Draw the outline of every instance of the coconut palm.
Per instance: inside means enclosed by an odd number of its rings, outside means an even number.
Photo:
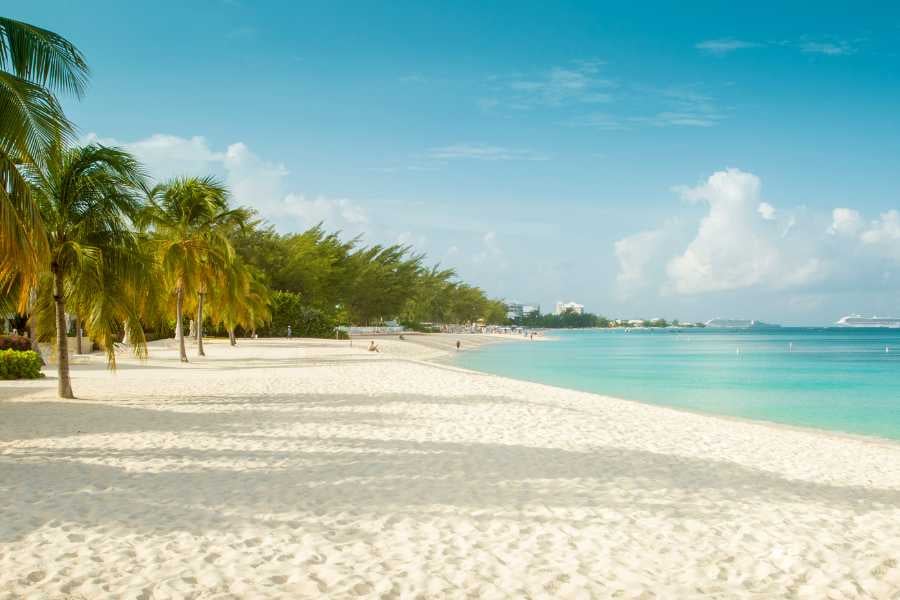
[[[235,329],[239,326],[247,330],[252,330],[268,321],[270,317],[268,288],[262,282],[260,277],[237,256],[230,265],[222,271],[215,285],[215,292],[210,299],[209,311],[215,323],[222,324],[228,333],[230,345],[236,345]]]
[[[40,212],[21,169],[25,165],[40,165],[46,149],[59,137],[70,139],[73,130],[53,92],[80,97],[86,85],[88,69],[82,54],[73,44],[55,33],[14,20],[0,17],[0,292],[16,288],[18,309],[24,310],[32,288],[48,255],[48,247]]]
[[[212,177],[189,177],[175,179],[147,191],[149,203],[141,218],[142,225],[149,227],[156,242],[158,260],[169,286],[175,296],[176,310],[175,332],[178,343],[181,362],[187,362],[183,325],[185,303],[196,295],[198,339],[198,352],[203,355],[202,338],[203,300],[210,284],[234,259],[234,250],[228,238],[229,231],[247,219],[247,210],[228,208],[228,193],[225,187]]]
[[[48,249],[48,260],[42,265],[35,310],[39,320],[46,324],[51,314],[55,326],[59,376],[58,391],[61,397],[72,399],[67,342],[67,310],[82,316],[81,322],[87,332],[106,349],[109,365],[115,366],[114,344],[119,322],[126,319],[131,323],[130,334],[139,347],[144,347],[139,317],[124,291],[139,284],[147,268],[131,226],[140,206],[138,189],[142,176],[137,160],[124,151],[95,144],[68,148],[58,136],[47,151],[40,165],[28,165],[24,171],[29,182],[44,225]]]

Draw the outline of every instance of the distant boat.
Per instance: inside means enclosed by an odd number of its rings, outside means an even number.
[[[779,328],[782,326],[775,324],[771,324],[756,320],[728,319],[715,318],[706,322],[705,326],[709,328],[753,329],[772,329]]]
[[[841,318],[835,324],[840,327],[876,328],[900,328],[900,318],[887,318],[874,316],[870,317],[865,317],[861,315],[855,314]]]

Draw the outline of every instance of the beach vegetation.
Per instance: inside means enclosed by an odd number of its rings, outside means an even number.
[[[48,339],[54,331],[59,377],[59,396],[73,398],[69,374],[68,314],[76,315],[76,330],[83,327],[106,352],[109,363],[114,366],[116,357],[114,345],[118,338],[121,323],[128,322],[133,345],[139,354],[146,350],[139,316],[130,300],[144,279],[149,259],[142,252],[132,225],[140,207],[139,188],[143,175],[137,162],[128,152],[95,144],[69,147],[58,137],[44,154],[40,163],[28,164],[23,170],[28,181],[42,221],[47,253],[38,275],[33,313],[39,328]]]
[[[139,357],[146,357],[146,340],[175,331],[181,361],[187,361],[185,328],[192,314],[198,353],[203,356],[203,330],[224,331],[235,345],[238,332],[285,336],[289,325],[296,336],[332,337],[338,325],[376,325],[400,319],[410,323],[471,323],[502,324],[507,322],[503,303],[489,298],[482,289],[463,283],[452,269],[426,264],[426,256],[403,244],[367,244],[359,237],[345,238],[318,225],[300,233],[280,234],[246,208],[231,206],[228,187],[212,177],[179,177],[152,186],[138,161],[126,151],[96,143],[74,144],[74,127],[67,119],[55,94],[82,97],[90,71],[80,50],[58,34],[15,20],[0,18],[0,307],[28,327],[28,346],[38,351],[38,341],[54,343],[59,374],[59,396],[73,398],[69,371],[68,334],[82,332],[106,352],[108,366],[115,369],[118,340]],[[7,342],[18,351],[27,347],[23,341]],[[82,336],[77,334],[75,350],[80,353]]]
[[[43,377],[41,369],[43,363],[38,353],[31,350],[21,351],[22,350],[4,349],[0,351],[0,379],[4,380],[19,379],[34,379]]]
[[[40,210],[21,167],[41,165],[48,147],[58,139],[71,140],[75,129],[67,119],[56,96],[57,92],[78,98],[83,94],[88,76],[88,68],[82,53],[70,42],[57,34],[23,22],[0,17],[0,292],[7,294],[14,293],[17,306],[22,312],[26,309],[31,291],[44,267],[49,251]]]
[[[199,354],[203,355],[204,300],[214,283],[225,281],[236,254],[228,236],[232,229],[240,227],[249,218],[250,212],[241,208],[230,208],[228,204],[229,195],[227,188],[213,177],[184,177],[175,179],[146,190],[147,201],[138,219],[143,229],[147,231],[164,280],[174,299],[175,311],[175,334],[178,342],[180,361],[187,362],[183,317],[186,305],[196,310],[195,328]]]
[[[559,314],[541,314],[536,312],[527,314],[522,318],[514,319],[516,325],[532,328],[547,328],[566,329],[589,328],[605,328],[610,326],[609,320],[605,317],[588,312],[580,313],[569,310]]]

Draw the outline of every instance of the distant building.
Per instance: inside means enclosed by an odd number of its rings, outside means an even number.
[[[507,312],[507,318],[512,320],[521,319],[528,315],[534,314],[535,313],[540,314],[540,304],[524,304],[513,301],[506,304]]]
[[[584,306],[580,304],[573,302],[557,302],[555,309],[554,314],[559,315],[563,314],[567,312],[572,312],[576,314],[583,314],[584,310]]]

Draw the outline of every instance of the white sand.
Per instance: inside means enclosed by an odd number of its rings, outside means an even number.
[[[108,373],[97,356],[74,368],[74,387],[81,400],[65,403],[54,398],[55,380],[0,383],[0,598],[299,598],[312,597],[543,598],[900,598],[900,444],[703,416],[422,363],[409,359],[433,355],[448,339],[382,340],[382,354],[364,352],[365,342],[291,341],[242,341],[236,349],[219,342],[207,343],[208,358],[181,366],[172,350],[155,349],[149,364],[125,360],[116,374]],[[475,344],[471,336],[462,338],[465,350]]]

